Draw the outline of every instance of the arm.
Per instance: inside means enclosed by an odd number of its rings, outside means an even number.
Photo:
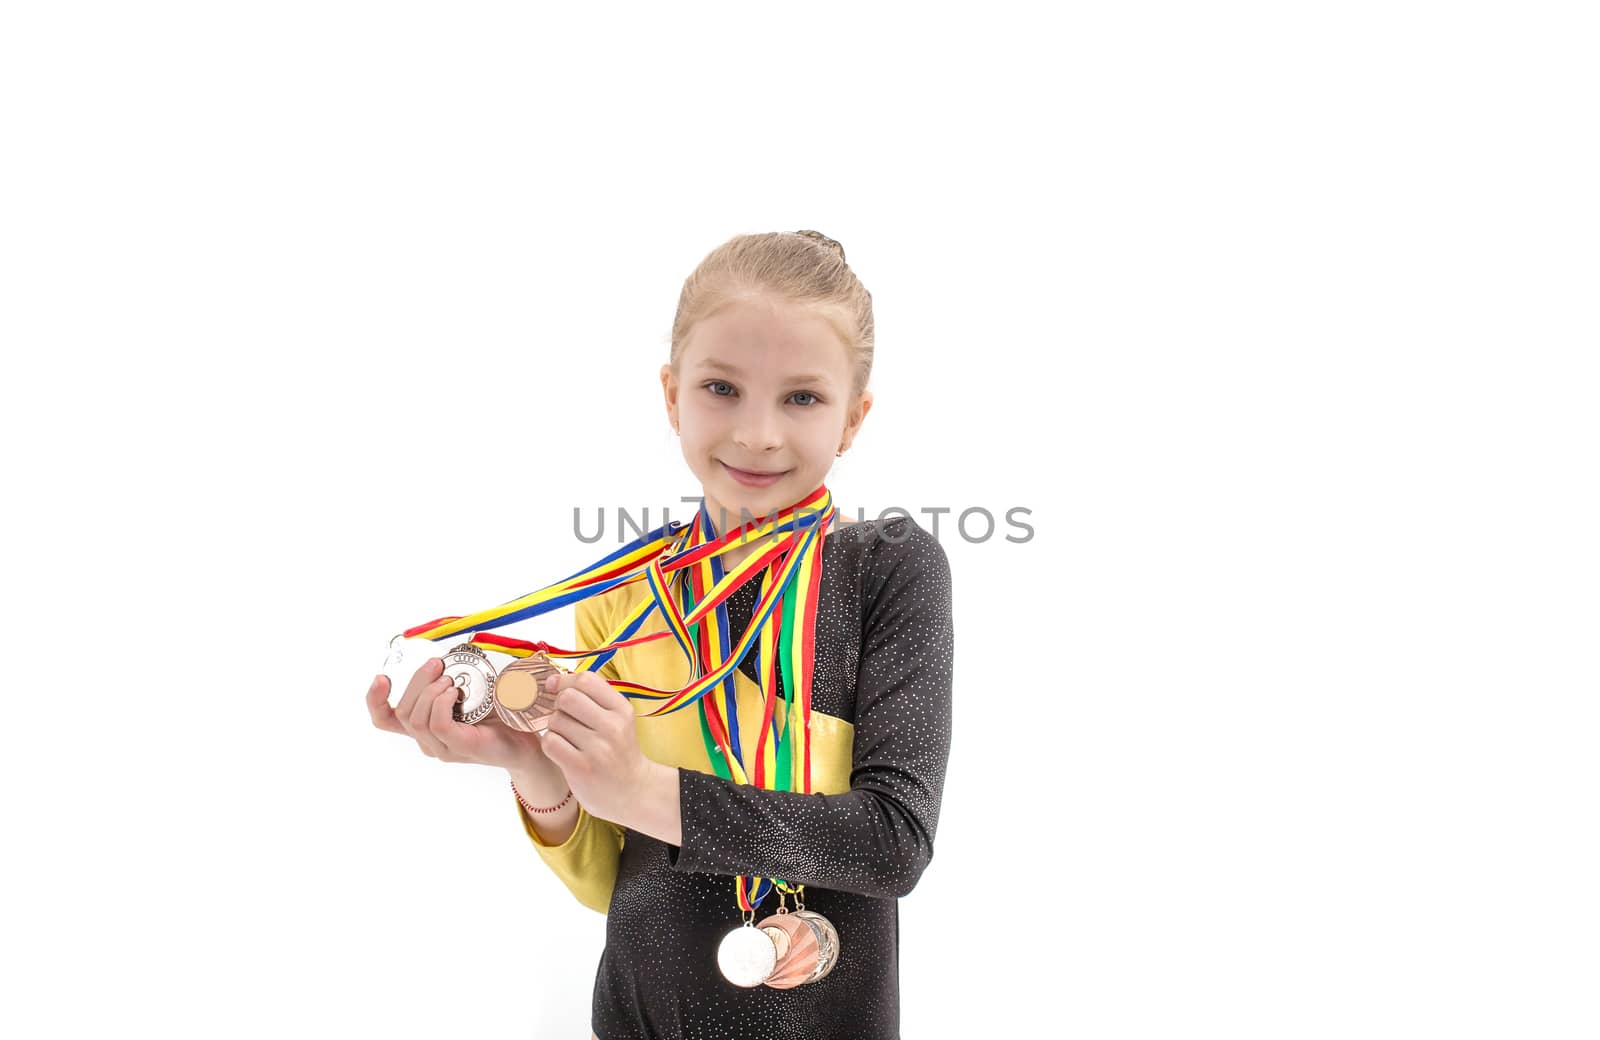
[[[508,789],[525,832],[543,860],[582,904],[603,914],[608,912],[626,830],[617,823],[591,816],[575,798],[559,812],[531,817]],[[552,762],[550,774],[511,774],[518,788],[535,806],[554,805],[564,797],[568,785]],[[575,608],[576,647],[588,648],[600,645],[606,637],[598,602],[604,595],[580,601]],[[617,678],[610,661],[597,671],[608,680]]]
[[[652,787],[647,799],[655,808],[642,813],[635,828],[668,841],[668,862],[676,870],[780,878],[790,882],[884,898],[908,895],[931,859],[950,741],[953,631],[949,564],[939,542],[906,517],[913,530],[902,544],[880,542],[869,555],[865,631],[858,681],[851,791],[830,795],[767,790],[681,767]],[[676,789],[677,817],[660,805]],[[674,827],[682,827],[678,842],[672,843]]]

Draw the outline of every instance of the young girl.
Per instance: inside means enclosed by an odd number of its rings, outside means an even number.
[[[683,285],[662,380],[667,415],[704,495],[699,513],[656,558],[709,546],[699,561],[645,581],[641,572],[577,602],[576,613],[576,671],[553,676],[545,686],[556,708],[543,735],[520,732],[491,716],[476,726],[451,719],[459,694],[438,657],[426,660],[392,710],[387,678],[377,677],[366,698],[376,726],[412,737],[430,757],[507,768],[519,819],[537,853],[580,903],[606,915],[606,941],[593,989],[591,1018],[594,1040],[722,1037],[893,1040],[899,1036],[898,897],[910,892],[931,859],[950,740],[953,635],[950,568],[941,545],[909,516],[851,523],[831,504],[824,478],[858,433],[873,400],[866,388],[875,344],[871,300],[834,241],[814,231],[737,236],[708,255]],[[732,933],[801,907],[831,924],[837,939],[832,969],[798,983],[731,981],[723,946],[756,933]],[[667,617],[669,601],[685,614],[733,590],[691,626]],[[688,687],[699,698],[671,700]],[[742,660],[731,658],[750,634]]]

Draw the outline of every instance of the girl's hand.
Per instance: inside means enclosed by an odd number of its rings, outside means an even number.
[[[542,751],[561,769],[576,799],[594,816],[625,825],[641,799],[652,762],[642,754],[637,741],[636,714],[629,700],[595,672],[560,673],[547,679],[545,689],[558,694]]]
[[[369,688],[366,701],[375,727],[414,738],[423,753],[440,761],[484,764],[521,772],[548,767],[539,736],[510,729],[492,715],[475,725],[456,722],[451,712],[461,693],[444,673],[443,659],[430,657],[415,673],[397,707],[391,708],[388,703],[390,684],[387,676],[378,675]]]

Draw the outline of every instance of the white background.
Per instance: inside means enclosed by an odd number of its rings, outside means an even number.
[[[585,1037],[604,918],[578,905],[533,854],[497,769],[438,763],[369,723],[361,698],[391,633],[428,618],[485,608],[566,575],[598,555],[571,535],[572,507],[664,507],[698,491],[666,424],[657,377],[681,281],[710,249],[738,232],[815,228],[838,239],[877,303],[876,409],[828,482],[846,508],[1030,508],[1031,542],[966,542],[941,528],[956,582],[956,723],[935,859],[900,909],[905,1037],[1594,1037],[1597,1009],[1597,495],[1595,35],[1575,4],[706,5],[319,4],[14,4],[0,18],[0,326],[5,376],[4,1000],[14,1035]],[[523,633],[564,641],[569,611]]]

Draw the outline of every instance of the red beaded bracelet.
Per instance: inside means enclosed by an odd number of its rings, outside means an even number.
[[[560,803],[553,807],[541,809],[532,807],[522,796],[515,786],[513,778],[511,785],[514,795],[525,810],[531,813],[538,813],[543,814],[557,811],[565,806],[572,796],[570,786],[565,798]]]

